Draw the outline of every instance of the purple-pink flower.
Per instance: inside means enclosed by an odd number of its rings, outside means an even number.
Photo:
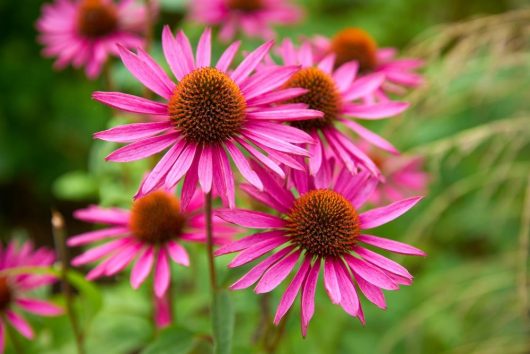
[[[368,120],[387,118],[401,113],[409,106],[405,102],[387,102],[368,105],[358,101],[363,97],[371,94],[380,87],[384,80],[384,75],[377,73],[358,78],[357,76],[359,65],[354,61],[349,61],[334,69],[335,55],[329,54],[320,60],[316,60],[309,42],[305,42],[297,49],[290,40],[286,39],[278,49],[279,54],[284,65],[301,65],[302,69],[293,74],[283,88],[302,87],[308,92],[288,101],[293,104],[307,104],[310,108],[324,113],[324,118],[309,118],[303,119],[289,123],[295,127],[303,130],[313,137],[315,143],[309,145],[310,158],[309,163],[311,174],[316,173],[324,160],[333,157],[350,171],[355,172],[358,167],[364,167],[375,175],[379,175],[379,171],[367,155],[352,142],[338,127],[343,126],[357,134],[365,141],[385,150],[397,154],[397,150],[386,140],[349,118],[351,117]],[[263,68],[275,67],[272,61]]]
[[[145,31],[148,12],[144,6],[136,3],[132,0],[120,0],[116,3],[112,0],[56,0],[51,4],[44,4],[42,14],[36,25],[40,33],[39,40],[44,46],[43,54],[48,57],[56,57],[55,68],[62,69],[71,63],[76,68],[85,67],[86,75],[90,78],[98,77],[109,55],[118,55],[118,43],[129,48],[141,47],[144,42],[142,35]]]
[[[396,58],[397,54],[397,49],[393,48],[378,48],[377,44],[373,38],[364,30],[357,28],[347,28],[337,33],[331,40],[323,36],[318,36],[313,40],[315,55],[320,56],[326,55],[332,53],[336,55],[336,67],[353,60],[358,62],[361,74],[379,73],[384,75],[384,83],[379,87],[370,95],[367,95],[363,98],[369,102],[375,100],[384,101],[389,101],[388,93],[402,95],[406,93],[408,89],[414,88],[420,86],[423,82],[423,78],[415,71],[423,66],[423,61],[415,58],[404,58],[400,59]]]
[[[299,8],[291,4],[286,0],[195,0],[190,2],[191,19],[209,26],[220,26],[220,31],[219,35],[222,40],[227,41],[233,39],[239,31],[250,37],[260,37],[264,39],[270,39],[274,37],[273,25],[283,25],[292,24],[299,21],[302,14]]]
[[[340,305],[350,316],[357,316],[364,324],[364,317],[358,294],[359,289],[374,305],[384,309],[386,305],[382,290],[396,290],[401,285],[411,285],[412,275],[402,266],[366,247],[370,246],[396,253],[421,256],[425,255],[421,250],[400,242],[367,234],[365,230],[371,229],[387,223],[405,213],[422,198],[416,197],[398,201],[383,207],[360,212],[362,206],[370,196],[379,181],[365,171],[353,176],[345,169],[334,169],[333,164],[326,161],[321,169],[315,176],[298,171],[292,171],[292,189],[287,187],[261,169],[256,170],[264,184],[264,191],[259,191],[247,185],[243,188],[255,198],[276,211],[275,215],[256,211],[223,209],[217,211],[217,215],[227,221],[244,227],[264,230],[222,247],[216,251],[216,256],[236,252],[240,253],[230,262],[229,267],[238,267],[265,256],[259,263],[232,285],[231,289],[241,289],[249,287],[256,283],[255,293],[271,292],[292,273],[294,274],[281,299],[274,320],[276,325],[290,309],[298,293],[301,293],[301,313],[302,335],[306,335],[308,325],[314,313],[316,288],[322,265],[324,286],[332,302]]]
[[[284,176],[283,170],[278,166],[280,162],[296,168],[303,168],[292,156],[306,156],[308,152],[297,144],[311,143],[313,139],[303,131],[280,124],[285,121],[322,117],[322,112],[308,109],[306,104],[281,104],[281,102],[303,94],[307,91],[299,88],[279,89],[300,68],[296,65],[275,67],[252,74],[272,46],[272,42],[265,43],[251,53],[233,70],[228,69],[241,43],[235,42],[226,49],[215,66],[211,66],[211,30],[205,30],[200,38],[195,57],[190,43],[184,32],[179,32],[175,38],[167,26],[163,30],[162,45],[167,62],[178,82],[173,82],[166,73],[147,53],[140,49],[134,54],[124,48],[120,49],[121,58],[128,69],[140,82],[164,100],[160,102],[118,92],[97,92],[93,94],[94,99],[120,110],[136,113],[160,116],[159,122],[128,124],[95,134],[95,138],[115,142],[130,143],[107,156],[108,161],[126,162],[145,158],[169,148],[141,185],[138,195],[144,195],[162,186],[171,190],[185,175],[182,191],[182,204],[186,205],[195,191],[197,181],[205,194],[212,191],[231,207],[235,205],[234,180],[230,158],[245,179],[258,188],[262,189],[262,183],[249,165],[248,158],[252,157],[279,175]]]
[[[28,294],[33,290],[43,286],[49,285],[56,281],[55,277],[47,275],[37,275],[17,272],[17,268],[28,267],[46,267],[52,265],[55,259],[53,252],[44,248],[34,249],[32,242],[25,242],[20,245],[15,241],[11,241],[5,248],[0,247],[0,354],[4,353],[6,333],[6,326],[11,326],[17,330],[20,334],[29,339],[32,339],[34,335],[32,328],[20,313],[20,311],[24,311],[42,316],[56,316],[63,312],[61,308],[49,302],[33,298]],[[2,273],[11,270],[16,272],[11,275],[8,273],[1,274]]]
[[[137,289],[152,272],[154,277],[153,286],[156,297],[157,319],[159,323],[167,316],[167,301],[164,297],[170,284],[170,260],[184,266],[189,266],[189,256],[183,245],[187,242],[206,242],[205,232],[206,220],[203,211],[203,198],[198,192],[186,207],[182,206],[174,195],[164,190],[159,190],[134,201],[130,210],[92,206],[75,212],[75,218],[91,223],[108,225],[105,228],[73,236],[68,241],[68,246],[78,246],[97,243],[97,245],[72,260],[73,265],[78,266],[95,262],[100,262],[86,276],[90,280],[105,276],[112,276],[122,271],[130,264],[134,263],[130,277],[131,286]],[[235,228],[217,217],[213,218],[214,242],[218,244],[226,243],[234,232]]]

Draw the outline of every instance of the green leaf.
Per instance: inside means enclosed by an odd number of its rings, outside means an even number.
[[[73,171],[62,175],[53,183],[53,194],[58,198],[66,200],[83,200],[97,197],[98,187],[94,178],[83,171]]]
[[[235,316],[230,298],[227,291],[219,291],[214,298],[213,315],[214,350],[214,353],[219,354],[230,354],[232,349],[232,340],[234,329]]]
[[[190,352],[194,346],[194,336],[193,332],[179,326],[174,325],[162,330],[156,339],[141,352],[141,354],[185,354]]]

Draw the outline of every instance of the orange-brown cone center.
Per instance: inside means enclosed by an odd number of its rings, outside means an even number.
[[[131,211],[130,227],[133,234],[140,241],[154,244],[163,243],[177,238],[181,235],[186,223],[186,216],[181,212],[180,205],[176,197],[164,191],[155,191],[135,201]]]
[[[288,216],[287,233],[292,239],[293,243],[304,249],[310,254],[325,257],[336,257],[350,252],[360,233],[360,224],[357,212],[348,200],[340,194],[334,191],[325,189],[323,190],[313,190],[299,197],[295,202]]]
[[[263,8],[263,0],[229,0],[228,3],[229,8],[234,10],[238,10],[244,12],[251,12],[259,10]]]
[[[83,0],[79,6],[77,23],[79,32],[86,37],[95,38],[104,36],[109,34],[116,30],[118,23],[117,9],[112,2],[104,2],[101,0]]]
[[[377,65],[377,45],[374,39],[364,30],[357,28],[347,28],[337,33],[332,39],[330,51],[333,52],[336,56],[335,66],[338,67],[347,62],[355,60],[359,63],[360,72],[368,72],[373,70]]]

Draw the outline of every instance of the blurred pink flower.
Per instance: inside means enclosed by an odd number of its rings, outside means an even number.
[[[247,181],[261,189],[263,184],[250,167],[247,159],[242,150],[284,178],[283,171],[275,161],[279,161],[301,169],[292,156],[307,156],[307,151],[296,144],[310,143],[313,139],[303,131],[282,125],[284,121],[322,117],[322,112],[307,109],[305,104],[278,104],[283,100],[298,96],[307,91],[297,88],[278,90],[292,74],[299,70],[297,66],[277,67],[251,75],[271,48],[272,42],[266,43],[249,54],[234,71],[228,69],[241,43],[236,42],[228,47],[215,66],[211,66],[211,31],[206,28],[199,41],[195,59],[190,43],[184,32],[178,33],[175,39],[167,25],[163,30],[162,45],[167,62],[179,83],[175,84],[158,64],[146,53],[139,48],[137,56],[126,49],[120,48],[120,55],[125,65],[134,76],[148,88],[164,99],[162,103],[118,92],[94,92],[93,98],[112,107],[125,111],[160,116],[164,118],[158,122],[140,123],[120,126],[95,134],[96,139],[130,144],[115,151],[106,158],[110,161],[125,162],[146,158],[169,148],[141,185],[138,195],[144,195],[164,185],[168,189],[173,188],[185,175],[182,192],[182,204],[186,205],[195,190],[197,181],[205,194],[213,190],[230,208],[235,206],[234,179],[229,156]]]
[[[250,37],[260,37],[264,39],[270,39],[274,37],[274,32],[271,27],[277,24],[283,25],[295,23],[299,21],[302,15],[301,9],[291,4],[285,0],[194,0],[190,2],[191,18],[206,25],[213,26],[220,26],[221,28],[219,36],[221,40],[226,41],[233,39],[238,31],[242,31],[246,35]]]
[[[413,277],[406,269],[397,263],[366,248],[367,245],[402,254],[425,256],[424,252],[406,244],[385,238],[364,234],[364,230],[375,228],[397,218],[415,205],[422,198],[416,197],[398,201],[386,206],[359,213],[359,210],[370,196],[379,181],[365,171],[354,176],[344,169],[336,170],[331,162],[325,162],[316,176],[293,170],[292,181],[295,190],[286,187],[260,169],[255,170],[264,182],[264,190],[260,191],[249,185],[243,187],[252,196],[276,211],[277,215],[248,210],[234,209],[222,209],[217,211],[217,215],[226,221],[245,227],[263,231],[222,247],[216,251],[216,255],[240,252],[228,266],[233,268],[249,263],[270,252],[275,250],[230,287],[233,289],[247,288],[258,282],[254,291],[260,293],[270,292],[292,273],[293,277],[282,297],[273,322],[277,325],[290,308],[299,292],[301,293],[301,320],[303,337],[314,312],[314,302],[316,287],[322,262],[324,270],[324,286],[332,302],[339,305],[351,316],[357,316],[363,324],[364,318],[356,287],[374,304],[384,309],[386,305],[382,290],[397,290],[400,285],[411,285]],[[298,271],[292,271],[300,260]]]
[[[37,28],[40,32],[39,40],[44,46],[43,54],[48,57],[56,57],[55,68],[62,69],[71,63],[76,68],[85,67],[86,75],[90,78],[98,77],[109,55],[118,55],[118,43],[129,48],[135,48],[143,46],[144,42],[142,35],[146,28],[147,12],[145,6],[137,4],[134,0],[121,0],[116,3],[112,0],[56,0],[51,4],[44,4],[42,11],[42,15],[37,23]],[[149,12],[156,12],[154,8]]]
[[[11,275],[0,275],[0,353],[4,353],[5,346],[6,330],[5,326],[10,325],[17,330],[20,334],[29,339],[34,338],[33,330],[19,312],[21,310],[38,315],[45,316],[56,316],[63,312],[61,308],[51,303],[29,297],[28,293],[37,288],[51,284],[55,282],[56,278],[48,275],[38,275],[23,273],[19,273]],[[34,249],[31,242],[26,242],[19,246],[16,241],[11,241],[3,250],[0,244],[0,272],[8,270],[15,270],[22,267],[46,267],[52,265],[55,259],[54,255],[52,251],[44,248]]]
[[[385,78],[383,85],[381,86],[370,95],[366,95],[365,98],[369,103],[375,100],[388,101],[388,93],[402,95],[406,93],[408,89],[417,87],[423,83],[423,78],[414,71],[423,66],[423,61],[419,59],[409,58],[397,59],[397,49],[393,48],[378,48],[377,44],[373,38],[365,31],[361,29],[350,27],[339,32],[331,39],[321,36],[315,37],[313,42],[316,55],[321,56],[331,53],[336,54],[336,67],[353,60],[359,63],[361,74],[379,73],[384,74]]]
[[[315,59],[310,43],[306,42],[296,49],[291,41],[286,39],[278,49],[278,53],[282,60],[284,65],[301,65],[302,69],[291,76],[283,88],[301,87],[309,91],[305,94],[289,100],[290,104],[307,104],[309,108],[324,112],[324,118],[310,118],[302,119],[289,123],[294,127],[304,130],[314,138],[314,144],[309,144],[310,162],[310,171],[313,175],[319,170],[323,160],[334,157],[350,171],[355,172],[358,165],[367,169],[375,175],[379,175],[377,168],[365,153],[358,148],[351,140],[338,129],[341,124],[358,135],[365,141],[385,150],[397,154],[397,150],[387,141],[348,117],[371,120],[391,117],[399,114],[408,108],[408,103],[400,102],[387,102],[368,105],[360,102],[359,99],[374,92],[384,82],[384,75],[377,73],[357,78],[358,63],[354,61],[347,62],[334,70],[335,54],[329,54],[319,61]],[[269,64],[262,67],[268,70],[275,65],[270,57]]]
[[[170,269],[169,258],[179,265],[189,266],[189,256],[182,244],[186,242],[206,242],[205,227],[206,220],[202,209],[204,200],[199,192],[195,194],[188,206],[182,207],[175,195],[163,190],[158,190],[133,202],[131,210],[127,210],[115,208],[109,209],[93,206],[76,211],[74,215],[77,219],[92,223],[107,224],[106,228],[73,236],[67,241],[70,247],[95,243],[104,240],[104,244],[99,244],[73,259],[71,264],[78,266],[98,261],[102,261],[87,274],[87,279],[93,280],[103,276],[112,276],[122,271],[136,259],[130,278],[131,286],[136,289],[144,282],[151,272],[154,272],[153,290],[158,299],[155,304],[157,309],[156,319],[159,324],[167,323],[169,305],[164,297],[170,283]],[[213,217],[214,242],[218,244],[226,243],[235,231],[233,226],[225,224],[220,218]]]

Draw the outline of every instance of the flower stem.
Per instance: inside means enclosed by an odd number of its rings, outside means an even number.
[[[1,318],[3,323],[4,323],[5,332],[7,332],[7,334],[11,343],[15,353],[18,354],[24,354],[24,351],[19,341],[9,323],[7,320],[6,316],[4,314],[0,314]]]
[[[209,270],[210,278],[210,284],[212,292],[212,296],[215,297],[215,293],[217,292],[217,279],[213,251],[213,237],[212,214],[212,197],[211,192],[205,195],[205,206],[206,222],[207,244],[207,253]]]
[[[80,329],[77,317],[74,310],[72,294],[71,288],[67,278],[69,264],[66,243],[66,235],[63,216],[58,212],[53,210],[51,220],[56,251],[60,258],[61,262],[61,285],[66,307],[66,311],[74,336],[78,354],[85,354],[83,335]]]

